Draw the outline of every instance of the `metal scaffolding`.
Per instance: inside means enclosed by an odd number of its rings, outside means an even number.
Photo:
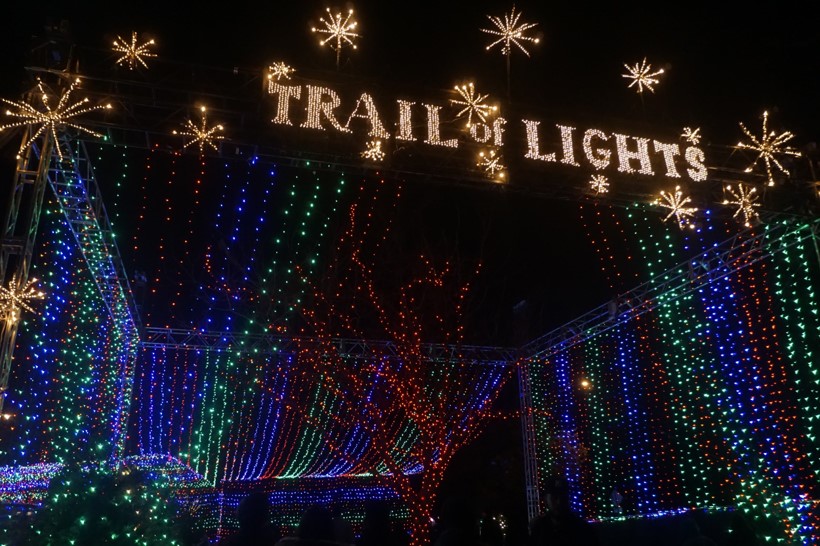
[[[793,218],[742,230],[729,239],[658,275],[654,278],[577,318],[525,344],[521,349],[530,360],[547,358],[654,309],[659,305],[687,295],[707,285],[772,256],[800,242],[817,236],[820,219],[813,220]]]
[[[245,354],[266,354],[295,355],[299,347],[322,344],[327,344],[335,348],[338,354],[344,357],[358,358],[379,357],[401,357],[400,349],[395,343],[388,341],[334,338],[329,340],[321,340],[317,338],[309,338],[226,332],[214,332],[178,329],[149,327],[144,329],[144,335],[140,344],[141,348],[150,348],[223,352],[231,352]],[[478,365],[509,366],[515,362],[515,350],[509,348],[467,345],[431,344],[419,345],[421,357],[428,362],[461,362]]]
[[[712,283],[771,257],[809,239],[813,239],[816,250],[820,231],[820,217],[812,220],[800,219],[782,220],[760,228],[749,228],[706,251],[661,273],[651,280],[578,318],[563,325],[521,347],[522,360],[519,365],[519,383],[521,391],[522,426],[524,430],[524,460],[528,515],[530,519],[538,514],[540,506],[540,487],[537,464],[537,446],[532,419],[533,406],[529,382],[529,365],[536,360],[544,360],[595,337],[619,325],[624,324],[664,304],[679,299]]]
[[[48,171],[53,143],[49,134],[44,134],[42,145],[43,153],[39,154],[31,147],[26,148],[18,157],[0,241],[0,282],[4,286],[9,286],[12,281],[19,287],[25,286],[28,281],[33,252],[48,175]],[[0,317],[0,412],[2,410],[8,384],[19,321],[10,316]],[[22,137],[24,143],[30,139],[32,128],[26,127]]]

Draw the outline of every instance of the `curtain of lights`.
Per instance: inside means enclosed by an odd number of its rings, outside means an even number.
[[[370,359],[341,358],[335,363],[345,367],[334,376],[327,374],[309,357],[239,355],[213,351],[146,349],[141,352],[135,387],[136,396],[132,414],[132,433],[137,438],[141,452],[170,454],[180,459],[211,482],[256,480],[270,478],[327,477],[365,475],[389,472],[381,459],[384,455],[378,442],[389,442],[395,451],[394,459],[405,474],[421,471],[418,460],[411,456],[419,432],[401,415],[368,416],[353,394],[340,389],[350,388],[353,381],[369,385],[366,394],[374,398],[395,387],[383,384],[388,368],[402,365],[393,358]],[[429,364],[431,375],[459,373],[465,376],[458,383],[472,386],[472,390],[462,394],[464,402],[454,407],[450,416],[461,426],[467,426],[468,419],[496,389],[504,368],[477,365],[466,371],[461,363],[447,364]],[[376,417],[385,423],[373,423]]]
[[[656,214],[635,206],[625,211],[585,205],[580,212],[612,288],[621,293],[634,277],[650,279],[648,287],[658,286],[678,274],[709,279],[690,290],[687,282],[666,285],[656,297],[656,305],[648,312],[627,311],[628,319],[532,365],[539,463],[542,476],[561,472],[571,479],[574,505],[588,517],[614,517],[624,514],[655,515],[694,508],[735,507],[748,511],[761,534],[773,540],[790,539],[806,544],[815,543],[820,535],[817,510],[817,439],[813,423],[818,419],[818,373],[816,359],[820,328],[816,288],[820,283],[817,248],[810,225],[788,232],[788,240],[765,237],[737,255],[702,254],[739,229],[706,215],[697,229],[687,230],[661,223]],[[617,489],[625,499],[617,507],[610,494]]]
[[[125,332],[113,321],[85,264],[81,253],[58,205],[48,194],[42,212],[36,255],[32,268],[32,277],[39,279],[38,286],[47,294],[36,315],[24,315],[15,351],[5,412],[8,416],[0,433],[0,464],[12,466],[87,460],[105,460],[117,456],[124,414],[123,391],[128,385],[121,364],[130,358]]]
[[[274,479],[304,491],[321,489],[313,479],[333,478],[339,497],[399,499],[394,515],[412,513],[418,529],[427,528],[437,488],[454,453],[477,435],[512,367],[505,365],[474,364],[451,349],[445,358],[427,356],[424,342],[462,343],[464,306],[469,287],[457,267],[437,255],[420,254],[415,261],[400,256],[392,236],[402,186],[378,178],[358,180],[351,190],[345,173],[305,162],[290,168],[254,156],[202,157],[160,145],[140,149],[102,144],[88,146],[126,270],[143,324],[153,329],[219,333],[235,341],[223,347],[148,344],[138,351],[127,431],[126,452],[167,465],[185,464],[208,483],[242,490]],[[56,467],[34,468],[31,464],[109,459],[122,427],[122,372],[114,363],[124,350],[116,324],[112,324],[57,209],[50,204],[44,215],[36,273],[44,278],[49,296],[42,313],[21,329],[8,402],[15,420],[0,444],[3,461],[15,476],[2,476],[10,495],[34,491]],[[249,340],[278,335],[285,347],[252,347]],[[231,493],[222,489],[218,519],[230,518]],[[360,353],[341,351],[337,339],[360,340]],[[429,316],[423,310],[432,301],[440,302]],[[369,345],[364,339],[388,340]]]

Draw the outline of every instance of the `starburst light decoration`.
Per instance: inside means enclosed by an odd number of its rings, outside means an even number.
[[[479,159],[477,166],[481,167],[489,178],[495,179],[502,182],[504,178],[504,166],[501,162],[502,157],[492,150],[487,153],[482,151],[479,155]]]
[[[277,61],[270,65],[268,69],[268,79],[272,81],[278,81],[282,79],[290,79],[290,75],[296,70],[285,63],[281,61]]]
[[[634,66],[624,65],[628,72],[627,74],[622,74],[622,77],[627,78],[632,80],[628,87],[629,88],[636,86],[638,94],[643,94],[644,87],[651,92],[655,92],[653,86],[659,83],[659,79],[655,77],[664,73],[663,68],[653,72],[651,66],[647,62],[645,57],[640,64],[636,62]]]
[[[701,138],[700,132],[700,128],[695,128],[685,127],[681,136],[686,141],[694,146],[698,146],[700,142]]]
[[[740,127],[749,139],[751,143],[738,142],[738,148],[749,149],[759,154],[745,172],[752,172],[761,159],[765,165],[767,177],[769,187],[774,185],[772,165],[788,177],[789,172],[776,157],[780,155],[789,155],[800,158],[800,152],[790,147],[784,147],[784,144],[795,136],[789,131],[777,135],[774,131],[768,131],[768,111],[763,111],[762,134],[760,138],[755,137],[741,121]]]
[[[30,302],[36,299],[43,299],[45,295],[42,291],[36,290],[34,286],[37,282],[36,277],[25,283],[19,282],[16,273],[11,279],[8,286],[0,286],[0,316],[13,323],[20,319],[19,310],[24,309],[30,312],[35,312]]]
[[[603,175],[599,174],[595,174],[590,178],[589,184],[592,190],[597,194],[602,194],[608,192],[609,184],[607,177]]]
[[[692,200],[688,197],[684,196],[680,189],[680,186],[676,186],[674,194],[668,193],[664,191],[660,191],[660,198],[656,200],[655,204],[670,209],[669,213],[664,219],[664,221],[668,220],[674,216],[678,224],[681,229],[685,227],[694,228],[695,226],[689,221],[694,217],[694,213],[699,209],[692,207],[685,207]]]
[[[724,190],[730,194],[733,200],[726,198],[723,202],[724,205],[732,204],[737,206],[736,212],[734,213],[733,218],[737,218],[742,215],[744,226],[751,227],[751,221],[759,216],[754,209],[760,207],[760,203],[757,202],[756,188],[738,183],[736,190],[730,185],[725,186]]]
[[[199,146],[200,155],[203,155],[205,146],[208,145],[215,151],[218,149],[214,142],[225,137],[216,133],[224,130],[223,125],[216,125],[209,128],[207,124],[206,106],[200,107],[201,115],[201,124],[198,128],[190,119],[187,119],[184,125],[187,130],[181,131],[174,130],[172,134],[191,137],[191,140],[184,144],[183,149],[197,142]]]
[[[381,148],[381,140],[374,140],[368,142],[365,150],[361,154],[362,158],[369,159],[375,161],[381,161],[384,159],[385,155]]]
[[[133,70],[141,64],[146,70],[148,67],[143,58],[146,57],[156,57],[156,54],[150,52],[149,48],[155,44],[154,40],[152,39],[142,44],[137,43],[138,36],[136,32],[132,32],[131,43],[126,42],[123,38],[118,35],[116,40],[113,43],[113,51],[123,54],[116,62],[116,64],[127,64],[130,70]]]
[[[0,98],[0,99],[17,110],[7,110],[5,114],[19,120],[8,124],[0,125],[0,131],[12,128],[26,126],[39,126],[21,146],[18,151],[18,158],[37,138],[48,132],[56,142],[58,138],[58,132],[70,127],[98,138],[104,136],[87,128],[71,120],[77,116],[99,109],[111,109],[111,104],[88,106],[90,100],[86,98],[74,103],[70,103],[70,95],[80,81],[78,77],[60,97],[56,105],[52,109],[49,95],[45,90],[42,81],[38,81],[38,95],[42,103],[43,109],[38,109],[34,105],[23,102],[18,102]],[[63,160],[60,146],[55,146],[60,160]]]
[[[497,111],[497,106],[492,106],[484,103],[488,95],[482,95],[476,92],[473,83],[471,82],[465,85],[455,86],[455,88],[463,100],[455,99],[451,99],[452,103],[463,107],[455,116],[460,118],[466,116],[467,120],[466,125],[469,129],[472,125],[473,115],[482,122],[486,122],[488,116]]]
[[[326,8],[328,18],[320,17],[320,21],[324,26],[324,28],[319,28],[313,27],[312,32],[327,34],[327,38],[320,40],[320,45],[330,44],[330,47],[336,51],[336,59],[337,69],[339,66],[341,49],[346,46],[350,46],[357,50],[357,46],[352,39],[360,37],[355,31],[357,25],[357,21],[351,20],[353,15],[353,9],[349,9],[346,15],[341,12],[334,14],[331,12],[330,8]]]
[[[501,53],[509,57],[513,44],[529,57],[530,55],[529,51],[525,48],[522,42],[539,43],[539,39],[524,35],[524,32],[538,25],[535,23],[518,23],[522,13],[516,13],[514,6],[509,14],[505,14],[503,21],[500,17],[494,16],[487,16],[496,28],[494,29],[479,29],[483,32],[498,37],[485,48],[489,50],[498,44],[502,44]]]

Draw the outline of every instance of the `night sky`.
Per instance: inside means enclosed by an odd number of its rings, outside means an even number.
[[[515,49],[512,56],[509,110],[552,121],[577,122],[579,127],[642,127],[662,135],[677,135],[684,126],[702,127],[704,146],[731,146],[743,137],[738,121],[757,131],[763,110],[769,111],[771,127],[796,133],[790,144],[801,150],[813,150],[820,126],[820,35],[814,18],[803,7],[778,3],[762,13],[746,3],[720,3],[720,8],[681,3],[646,3],[597,7],[578,2],[516,2],[522,22],[539,23],[531,33],[541,38],[528,57]],[[504,16],[513,4],[481,1],[457,8],[441,2],[360,2],[352,4],[359,27],[358,51],[343,50],[341,69],[335,70],[335,52],[318,46],[310,29],[332,4],[312,2],[230,2],[204,8],[198,3],[146,2],[125,5],[82,2],[38,3],[12,6],[0,23],[4,56],[0,95],[15,100],[26,87],[25,59],[31,36],[42,36],[45,25],[67,20],[75,42],[85,47],[105,49],[117,34],[128,36],[132,30],[156,39],[158,56],[183,63],[261,71],[271,60],[284,60],[301,71],[385,86],[388,101],[401,89],[409,96],[443,96],[457,83],[472,79],[480,91],[504,101],[506,91],[505,61],[499,50],[485,51],[492,38],[478,29],[492,27],[487,15]],[[575,202],[530,192],[500,191],[492,186],[464,188],[451,178],[410,184],[406,214],[415,218],[416,235],[443,249],[465,245],[465,253],[484,260],[483,281],[476,286],[474,308],[484,318],[476,323],[473,341],[512,344],[511,310],[518,301],[529,301],[532,323],[526,338],[566,322],[614,297],[604,285],[577,216]],[[653,93],[636,94],[623,77],[625,63],[634,64],[643,59],[666,72]],[[4,160],[16,150],[2,140]],[[528,188],[537,187],[538,181],[528,180]]]

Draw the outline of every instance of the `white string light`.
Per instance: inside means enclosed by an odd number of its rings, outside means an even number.
[[[741,121],[740,127],[750,140],[750,143],[739,142],[738,147],[755,151],[759,154],[745,172],[752,172],[762,158],[765,167],[769,186],[774,186],[773,166],[787,176],[789,172],[780,162],[777,158],[778,155],[790,155],[796,157],[802,156],[798,151],[790,147],[784,147],[784,144],[795,136],[789,131],[777,135],[774,131],[768,131],[768,112],[763,112],[762,133],[760,138],[754,137]]]
[[[375,161],[381,161],[384,159],[385,155],[381,148],[381,141],[377,140],[373,140],[368,142],[365,150],[361,154],[362,158],[369,159]]]
[[[684,127],[681,137],[691,144],[695,146],[699,145],[701,138],[700,132],[700,128],[696,128]]]
[[[16,102],[1,98],[0,99],[17,110],[6,110],[6,115],[20,120],[0,126],[0,131],[7,129],[24,126],[40,126],[32,134],[29,139],[22,144],[18,151],[18,157],[42,134],[49,132],[56,142],[59,130],[70,127],[98,138],[104,136],[87,128],[71,120],[77,116],[99,109],[111,109],[111,104],[88,106],[90,100],[86,98],[74,103],[69,103],[71,93],[79,83],[80,79],[76,79],[60,97],[56,106],[52,109],[49,97],[44,88],[42,81],[38,81],[39,96],[44,109],[38,109],[34,105],[23,102]],[[62,161],[63,159],[60,146],[55,146],[59,157]]]
[[[731,185],[726,185],[724,189],[734,198],[734,200],[724,199],[723,204],[726,205],[733,204],[738,207],[732,218],[736,218],[741,215],[743,216],[743,224],[747,227],[751,227],[751,221],[759,216],[754,209],[761,206],[757,201],[756,188],[738,183],[736,191]]]
[[[538,25],[535,23],[518,23],[521,13],[516,13],[514,6],[509,14],[505,14],[503,21],[500,17],[494,16],[487,16],[496,28],[494,29],[480,29],[480,31],[499,37],[485,48],[489,50],[498,44],[502,44],[501,54],[509,56],[513,44],[529,57],[530,53],[521,42],[539,43],[539,39],[524,35],[524,32]]]
[[[337,54],[336,63],[338,69],[339,65],[341,49],[347,45],[357,50],[357,46],[352,39],[360,37],[355,31],[357,25],[357,21],[351,19],[353,15],[353,9],[349,9],[345,16],[341,11],[335,14],[331,13],[330,7],[326,9],[329,18],[320,17],[320,21],[324,26],[324,28],[319,28],[313,27],[311,32],[315,32],[329,35],[324,40],[320,40],[320,45],[330,44],[330,47],[335,50]]]
[[[113,50],[123,55],[118,59],[115,64],[128,64],[130,70],[134,70],[140,64],[147,69],[148,67],[143,58],[146,57],[156,57],[157,55],[150,52],[150,48],[156,42],[152,39],[142,44],[137,43],[138,36],[136,32],[132,32],[131,42],[128,43],[118,35],[116,40],[113,43]]]
[[[644,58],[641,63],[636,63],[634,66],[624,65],[628,72],[627,74],[623,74],[622,77],[632,80],[628,87],[638,86],[636,89],[639,94],[643,93],[644,87],[651,92],[655,92],[653,86],[659,83],[659,79],[655,77],[664,73],[663,68],[652,73],[651,65],[646,62],[646,58]]]
[[[172,134],[191,137],[190,141],[183,145],[183,150],[194,143],[198,143],[200,156],[204,153],[204,146],[209,146],[215,151],[218,149],[214,142],[225,137],[216,133],[224,130],[223,125],[216,125],[212,127],[207,127],[206,106],[200,107],[201,117],[201,125],[197,126],[188,118],[184,125],[186,130],[180,131],[174,130]]]
[[[489,115],[497,111],[497,106],[485,104],[488,95],[481,95],[475,91],[474,84],[471,82],[460,86],[455,86],[455,90],[458,92],[462,99],[451,99],[452,104],[453,103],[464,107],[456,114],[456,118],[467,117],[466,127],[471,128],[474,115],[482,122],[486,122]]]
[[[30,312],[35,312],[30,302],[35,299],[43,299],[45,295],[43,291],[36,290],[34,286],[38,281],[34,278],[24,284],[19,282],[16,273],[9,282],[8,286],[0,286],[0,316],[13,323],[20,319],[19,310],[24,309]]]
[[[367,120],[370,126],[369,136],[376,138],[382,138],[386,139],[390,137],[381,120],[373,98],[367,93],[363,93],[358,100],[346,123],[345,127],[349,129],[351,121],[355,118],[359,118]],[[364,109],[365,113],[359,113],[360,108]]]
[[[669,213],[664,219],[664,221],[668,220],[674,216],[678,224],[681,229],[685,227],[694,228],[694,224],[690,220],[694,217],[694,213],[699,209],[692,207],[685,207],[692,200],[688,197],[683,195],[680,189],[680,186],[676,186],[674,194],[663,191],[660,192],[660,198],[654,202],[661,207],[670,209]]]
[[[495,150],[491,150],[486,153],[484,151],[480,152],[477,165],[482,168],[488,177],[501,181],[505,178],[504,166],[501,162],[502,157],[496,154]]]
[[[599,174],[593,174],[590,180],[589,184],[592,190],[597,194],[608,193],[609,183],[607,177],[603,175]]]
[[[289,80],[291,74],[296,70],[280,60],[271,64],[268,68],[269,91],[270,93],[270,85],[274,80],[277,81],[284,79]]]

